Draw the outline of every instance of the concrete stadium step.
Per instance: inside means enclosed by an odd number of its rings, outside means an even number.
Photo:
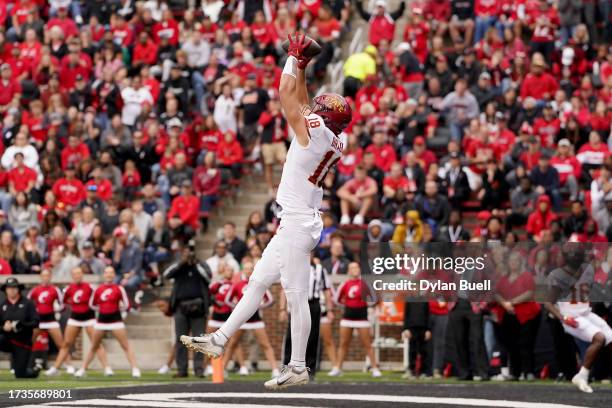
[[[135,314],[130,314],[126,319],[126,324],[130,325],[132,324],[143,325],[147,324],[169,326],[171,323],[171,319],[165,316],[159,311],[152,311],[150,312],[142,312]]]
[[[172,325],[164,326],[145,324],[127,324],[126,326],[130,340],[135,339],[163,339],[167,338],[169,339],[173,337]]]

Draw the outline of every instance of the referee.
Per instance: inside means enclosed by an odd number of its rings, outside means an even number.
[[[331,292],[332,287],[326,271],[318,258],[312,257],[311,260],[309,286],[309,306],[311,318],[311,328],[307,344],[306,355],[306,366],[309,370],[309,374],[312,380],[316,372],[318,358],[319,342],[319,330],[321,314],[321,307],[320,302],[321,296],[325,291],[326,309],[329,316],[332,312],[333,306],[333,296]],[[290,310],[287,309],[287,301],[285,296],[280,296],[280,311],[279,320],[289,322],[285,336],[283,358],[283,364],[288,365],[291,355],[291,320],[289,316]]]

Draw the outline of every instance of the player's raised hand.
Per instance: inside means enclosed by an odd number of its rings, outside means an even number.
[[[288,40],[283,43],[283,48],[290,56],[294,56],[298,61],[298,66],[300,69],[304,69],[312,58],[320,53],[322,49],[318,43],[304,34],[296,33],[294,35],[288,34]]]
[[[311,38],[307,40],[305,34],[296,33],[292,39],[291,34],[288,34],[289,47],[288,48],[288,54],[295,57],[298,61],[298,67],[301,69],[305,69],[311,58],[311,57],[306,56],[306,51],[312,42]]]

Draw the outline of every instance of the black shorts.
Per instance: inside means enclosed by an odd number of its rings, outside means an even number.
[[[213,312],[211,318],[211,320],[220,321],[218,322],[223,322],[227,321],[227,320],[231,314],[231,312],[225,313],[221,313],[214,311]]]
[[[95,314],[93,310],[89,310],[86,312],[82,313],[78,313],[73,311],[70,316],[71,319],[82,322],[83,321],[87,321],[95,318]]]
[[[116,313],[104,314],[99,314],[96,320],[100,323],[113,323],[120,322],[123,320],[120,312],[114,312]]]
[[[368,309],[367,307],[359,308],[351,308],[345,307],[343,317],[343,319],[352,320],[367,320],[368,318]]]
[[[51,322],[56,322],[55,313],[50,313],[48,314],[40,314],[39,317],[40,320],[39,321],[44,323]]]

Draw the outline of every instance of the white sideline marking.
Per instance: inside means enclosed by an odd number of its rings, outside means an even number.
[[[467,398],[437,397],[358,394],[305,393],[240,393],[236,392],[214,393],[198,392],[200,393],[168,393],[132,394],[118,396],[123,399],[154,401],[174,401],[178,398],[209,397],[214,395],[215,398],[244,398],[291,399],[341,400],[347,401],[383,402],[400,403],[439,404],[453,405],[476,406],[510,408],[585,408],[579,406],[551,403],[526,402],[522,401],[498,400]]]
[[[256,399],[281,399],[330,400],[401,403],[429,404],[505,408],[583,408],[578,406],[562,404],[517,401],[443,397],[409,396],[349,394],[311,393],[276,393],[198,392],[196,393],[148,393],[120,395],[115,399],[94,399],[67,401],[48,403],[43,405],[54,407],[70,406],[91,407],[89,406],[102,407],[110,406],[117,407],[143,407],[166,408],[245,408],[257,405],[264,405],[268,408],[283,408],[283,405],[270,405],[264,402],[257,403]],[[235,403],[186,401],[187,398],[224,398],[248,398],[249,402],[241,403]],[[24,407],[35,407],[34,405]]]
[[[258,405],[256,402],[244,403],[200,402],[177,400],[159,401],[144,398],[136,400],[98,399],[93,399],[69,401],[54,402],[43,404],[44,406],[53,407],[62,407],[69,406],[73,408],[108,407],[140,407],[163,408],[246,408],[256,406],[264,406],[267,408],[287,408],[287,405],[272,405],[262,402]],[[19,406],[19,408],[40,408],[41,405],[28,405],[26,406]],[[292,408],[320,408],[318,407],[296,406]]]

